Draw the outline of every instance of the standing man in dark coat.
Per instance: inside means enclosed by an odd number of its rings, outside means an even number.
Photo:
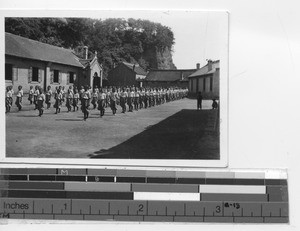
[[[203,98],[200,90],[197,94],[197,110],[202,109],[202,100]]]

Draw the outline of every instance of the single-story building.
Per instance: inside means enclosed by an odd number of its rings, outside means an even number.
[[[183,69],[165,70],[158,69],[154,70],[150,70],[146,77],[143,81],[143,85],[145,86],[152,87],[172,87],[174,86],[183,88],[187,88],[188,86],[188,76],[195,72],[197,70],[195,69]]]
[[[108,84],[111,86],[136,86],[141,87],[143,79],[145,79],[147,72],[138,64],[133,64],[125,62],[120,62],[116,67],[109,71],[107,78],[108,80]]]
[[[57,86],[61,85],[66,87],[71,86],[75,86],[91,84],[90,78],[84,78],[84,74],[88,68],[95,73],[94,66],[98,66],[94,57],[88,65],[83,65],[80,61],[78,57],[74,54],[72,50],[59,47],[47,44],[9,33],[5,33],[5,82],[6,86],[13,86],[15,93],[20,84],[23,88],[24,93],[28,93],[30,86],[34,86],[39,85],[45,90],[47,86],[51,86],[53,90]]]
[[[220,62],[219,60],[213,61],[208,59],[208,63],[204,66],[192,74],[188,76],[189,82],[189,91],[190,95],[194,95],[194,96],[198,93],[200,90],[204,98],[210,99],[214,98],[219,99],[220,79]]]

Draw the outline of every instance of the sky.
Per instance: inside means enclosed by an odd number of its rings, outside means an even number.
[[[178,69],[192,69],[196,68],[196,63],[200,63],[200,66],[204,66],[207,62],[207,59],[217,60],[222,58],[227,57],[228,43],[228,16],[226,12],[208,11],[102,11],[98,12],[93,12],[98,14],[96,18],[106,19],[107,18],[134,18],[147,19],[151,21],[160,23],[165,26],[168,26],[173,31],[175,39],[173,58],[174,63]]]
[[[228,59],[228,13],[225,11],[192,11],[174,10],[170,11],[154,10],[99,10],[63,11],[18,11],[6,12],[6,17],[82,17],[102,19],[111,18],[122,18],[126,19],[130,18],[141,19],[146,19],[170,27],[174,34],[175,42],[173,49],[173,62],[178,69],[195,69],[198,62],[202,68],[207,63],[206,59],[221,60]]]

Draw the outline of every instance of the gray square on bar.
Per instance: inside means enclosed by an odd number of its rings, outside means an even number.
[[[56,173],[59,175],[86,175],[87,173],[87,169],[69,169],[65,168],[67,169],[57,169],[58,172]]]
[[[117,170],[116,172],[116,176],[121,177],[146,177],[146,170]]]
[[[60,220],[82,220],[84,219],[83,215],[58,215],[54,214],[54,219],[57,220],[55,219]]]
[[[167,178],[175,178],[176,176],[176,172],[174,171],[160,171],[150,170],[146,172],[146,176],[149,177]]]
[[[144,216],[144,221],[148,221],[159,222],[173,222],[173,216]]]
[[[204,222],[209,222],[224,223],[233,223],[233,219],[235,218],[231,217],[204,217]]]
[[[241,209],[241,216],[246,217],[260,217],[262,216],[261,211],[262,213],[262,207],[261,203],[255,202],[239,202]]]
[[[263,223],[263,217],[234,217],[234,222],[237,223]]]
[[[34,213],[49,214],[71,214],[71,200],[69,199],[34,199]]]
[[[184,206],[185,202],[181,201],[149,201],[148,204],[148,215],[162,215],[169,216],[184,215]]]
[[[33,219],[46,220],[50,220],[54,219],[54,215],[52,214],[25,214],[25,219]]]
[[[204,220],[205,219],[201,216],[198,217],[194,216],[196,217],[181,216],[175,216],[174,219],[175,222],[203,222]]]
[[[263,203],[262,206],[262,216],[267,217],[284,217],[288,216],[288,203],[284,202],[270,202],[268,203]]]
[[[72,202],[72,214],[81,214],[100,215],[107,215],[109,211],[108,210],[108,201],[100,200],[81,199],[73,199]]]
[[[84,215],[84,220],[96,220],[107,221],[111,221],[113,220],[113,216],[105,215]]]
[[[205,172],[189,171],[180,171],[176,172],[176,178],[205,178]]]
[[[88,175],[95,176],[116,176],[117,174],[117,170],[115,169],[88,169],[87,172]]]

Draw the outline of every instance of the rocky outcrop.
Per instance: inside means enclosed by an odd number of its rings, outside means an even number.
[[[176,69],[176,67],[174,63],[173,62],[172,55],[172,51],[168,48],[163,49],[165,50],[160,50],[155,47],[143,51],[142,58],[143,59],[149,64],[149,68],[152,69]]]

